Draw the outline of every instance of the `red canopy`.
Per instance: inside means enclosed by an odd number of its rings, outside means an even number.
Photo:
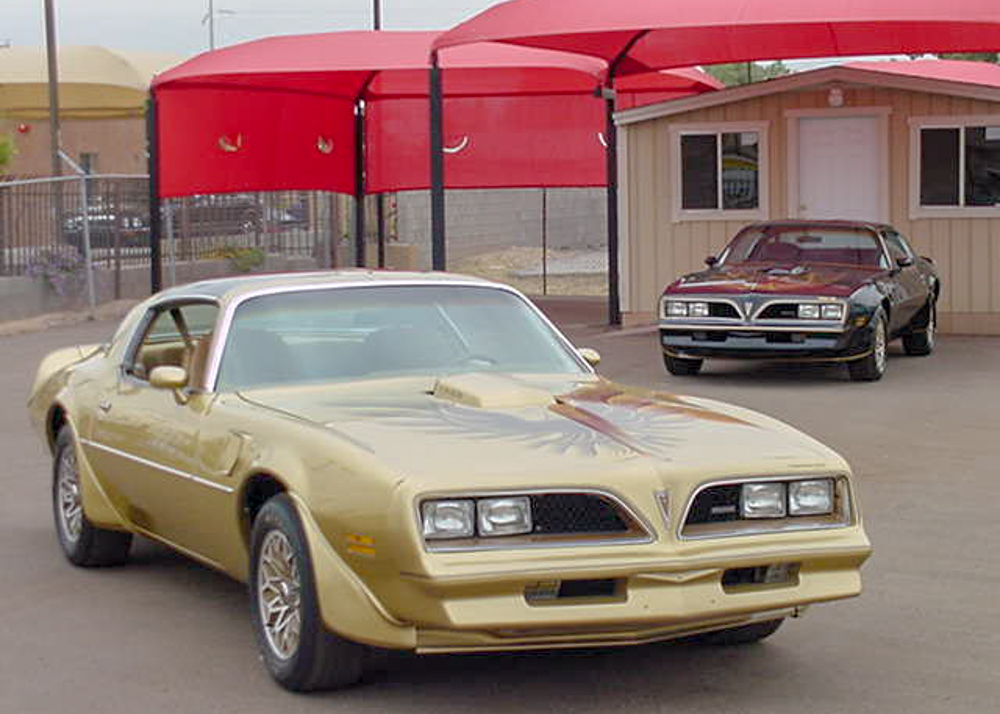
[[[890,74],[977,85],[995,88],[1000,88],[1000,66],[987,62],[933,59],[898,61],[862,61],[847,63],[845,66],[855,69]]]
[[[354,104],[364,99],[367,116],[367,192],[425,188],[428,184],[428,70],[430,46],[437,32],[340,32],[314,35],[272,37],[205,53],[158,76],[153,83],[160,119],[160,195],[167,197],[201,193],[286,189],[320,189],[355,193]],[[597,186],[605,184],[602,103],[594,98],[594,89],[603,82],[606,64],[597,58],[486,42],[441,53],[446,101],[447,186],[452,189],[527,186]],[[686,69],[630,79],[622,107],[720,88],[719,82],[699,70]]]
[[[621,3],[604,0],[575,0],[569,7],[564,0],[511,0],[487,10],[437,37],[433,47],[438,50],[474,42],[498,41],[539,48],[577,52],[615,63],[615,75],[688,65],[784,58],[954,51],[991,51],[1000,48],[1000,9],[996,0],[844,0],[834,3],[807,0],[633,0]]]

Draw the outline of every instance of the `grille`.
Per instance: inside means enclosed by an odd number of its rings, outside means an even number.
[[[532,514],[535,534],[542,534],[620,533],[630,531],[629,526],[611,503],[597,495],[570,493],[566,494],[540,494],[531,496]]]
[[[758,319],[798,319],[798,303],[779,303],[767,306],[758,317]]]
[[[728,303],[714,302],[709,303],[709,316],[717,318],[726,318],[739,319],[740,315],[734,306]]]
[[[695,499],[690,510],[686,521],[686,525],[724,522],[738,520],[740,516],[740,504],[741,484],[710,487],[701,491]]]

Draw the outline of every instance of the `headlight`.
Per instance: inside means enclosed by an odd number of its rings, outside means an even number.
[[[465,538],[472,537],[475,533],[475,502],[471,500],[441,500],[437,501],[427,501],[422,504],[422,531],[425,539],[457,538]]]
[[[530,499],[525,496],[514,497],[481,499],[477,501],[477,515],[479,534],[484,537],[510,535],[529,533],[533,530]]]
[[[666,317],[688,317],[688,304],[680,301],[668,300],[666,303],[666,307],[665,311]]]
[[[820,316],[820,306],[816,304],[803,303],[798,305],[798,319],[818,319]]]
[[[840,304],[826,304],[828,305],[823,305],[821,311],[822,319],[827,320],[842,320],[844,315],[844,306]]]
[[[740,502],[741,513],[744,518],[750,519],[757,518],[783,518],[786,514],[786,487],[784,483],[775,482],[771,483],[747,483],[742,486]]]
[[[819,479],[817,480],[797,481],[789,484],[789,514],[793,516],[822,515],[832,513],[834,504],[833,489],[833,481],[829,479]]]
[[[707,302],[691,302],[688,307],[689,315],[692,317],[709,317],[709,307]]]

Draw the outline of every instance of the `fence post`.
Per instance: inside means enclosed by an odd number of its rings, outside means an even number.
[[[86,268],[86,279],[89,310],[92,317],[96,307],[96,299],[93,268],[93,258],[90,233],[90,221],[87,185],[87,174],[81,173],[79,177],[80,183],[80,196],[82,216],[82,223],[84,256]]]

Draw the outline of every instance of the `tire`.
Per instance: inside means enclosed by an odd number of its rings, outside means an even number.
[[[693,641],[702,644],[717,646],[745,645],[758,642],[772,635],[779,629],[783,622],[783,618],[710,632],[694,636]]]
[[[82,567],[99,567],[119,565],[127,560],[132,539],[132,533],[109,530],[97,527],[88,520],[84,512],[76,450],[72,429],[63,426],[57,437],[52,480],[52,503],[56,534],[65,556],[72,564]]]
[[[848,363],[851,381],[876,381],[882,378],[885,373],[887,364],[887,348],[889,340],[887,322],[883,311],[878,309],[871,321],[872,329],[872,348],[869,354],[862,358]]]
[[[927,356],[934,350],[936,335],[936,302],[932,297],[919,314],[915,322],[915,331],[903,336],[903,344],[906,354],[912,356]]]
[[[678,376],[694,376],[698,374],[703,366],[703,359],[693,359],[679,358],[664,354],[663,356],[665,368],[671,375]]]
[[[320,613],[310,553],[295,507],[287,495],[281,494],[266,502],[254,522],[251,539],[251,556],[249,586],[252,617],[261,655],[267,669],[278,684],[291,691],[302,692],[340,688],[357,682],[363,674],[365,648],[326,630]]]

